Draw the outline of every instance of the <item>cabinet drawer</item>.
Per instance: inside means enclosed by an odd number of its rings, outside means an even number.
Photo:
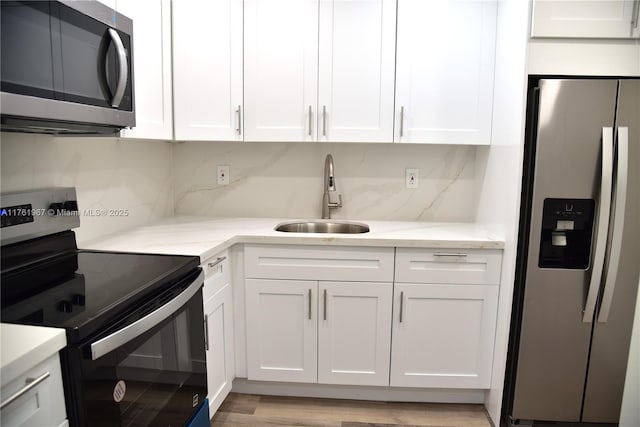
[[[311,246],[289,246],[245,245],[245,277],[252,278],[297,279],[328,280],[389,282],[393,281],[394,248],[323,247]]]
[[[205,274],[205,282],[203,292],[203,300],[206,301],[231,281],[231,268],[229,254],[227,250],[205,261],[201,265]]]
[[[13,381],[2,386],[1,394],[3,403],[16,394],[25,391],[14,400],[3,408],[0,414],[1,423],[2,427],[17,426],[45,426],[58,427],[66,418],[65,401],[58,352],[48,359],[34,367]],[[25,390],[33,382],[38,382],[32,388]]]
[[[398,248],[396,252],[396,264],[395,281],[405,283],[467,284],[479,284],[498,285],[500,281],[502,250],[466,249],[418,249]]]

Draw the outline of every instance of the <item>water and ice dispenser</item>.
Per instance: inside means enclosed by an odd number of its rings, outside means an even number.
[[[540,244],[539,267],[544,268],[585,269],[589,268],[594,219],[595,203],[594,199],[562,199],[546,198],[543,205],[542,226]]]

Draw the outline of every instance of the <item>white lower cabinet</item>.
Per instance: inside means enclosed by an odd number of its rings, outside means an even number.
[[[230,264],[227,252],[214,258],[202,264],[205,271],[205,281],[203,293],[204,299],[204,309],[206,332],[206,346],[207,382],[210,416],[213,416],[231,390],[235,373],[234,356],[233,302],[230,269]]]
[[[456,388],[488,388],[490,384],[494,338],[497,309],[498,287],[485,285],[396,284],[394,296],[395,304],[394,313],[392,357],[390,386],[409,387]]]
[[[428,388],[486,389],[490,388],[502,253],[498,250],[478,249],[396,249],[386,248],[341,248],[290,246],[246,245],[244,251],[246,314],[247,376],[249,380],[347,385]],[[359,275],[367,278],[358,281]]]
[[[393,343],[392,348],[390,385],[401,387],[458,388],[481,389],[490,387],[496,322],[501,262],[501,250],[462,249],[448,250],[397,248],[394,293]]]
[[[313,304],[317,297],[317,282],[277,280],[247,279],[245,282],[246,288],[247,330],[247,351],[248,379],[255,380],[287,381],[294,382],[316,382],[317,341],[316,337],[317,309]]]
[[[389,370],[390,330],[392,283],[362,283],[289,280],[246,279],[247,317],[247,347],[248,379],[273,381],[363,385],[388,385]]]
[[[33,426],[50,427],[58,427],[66,423],[66,414],[61,369],[58,353],[56,353],[34,367],[25,369],[25,373],[19,376],[14,380],[2,385],[0,392],[4,406],[0,412],[0,424],[4,427],[29,427]],[[17,398],[9,400],[9,398],[18,394]]]
[[[318,339],[318,383],[330,384],[389,386],[389,370],[391,337],[392,283],[323,282],[319,282]]]

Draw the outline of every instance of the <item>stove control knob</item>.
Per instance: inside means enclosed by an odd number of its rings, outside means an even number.
[[[63,212],[64,208],[64,204],[55,202],[49,205],[48,210],[47,212],[49,216],[56,216]]]
[[[67,313],[71,313],[73,309],[73,307],[71,303],[69,301],[63,300],[58,304],[58,309],[60,312]]]
[[[63,205],[64,210],[68,212],[78,212],[78,205],[77,201],[73,200],[68,200],[70,201],[65,201]]]
[[[83,306],[86,304],[86,299],[85,295],[81,294],[74,294],[72,297],[72,302],[74,305]]]

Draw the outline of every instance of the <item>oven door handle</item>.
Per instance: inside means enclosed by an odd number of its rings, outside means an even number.
[[[173,314],[192,298],[199,290],[203,286],[204,280],[204,272],[201,272],[194,282],[190,285],[181,293],[173,299],[161,307],[151,313],[115,332],[99,340],[94,342],[90,345],[91,353],[91,357],[94,361],[117,348],[138,337],[163,321]]]

